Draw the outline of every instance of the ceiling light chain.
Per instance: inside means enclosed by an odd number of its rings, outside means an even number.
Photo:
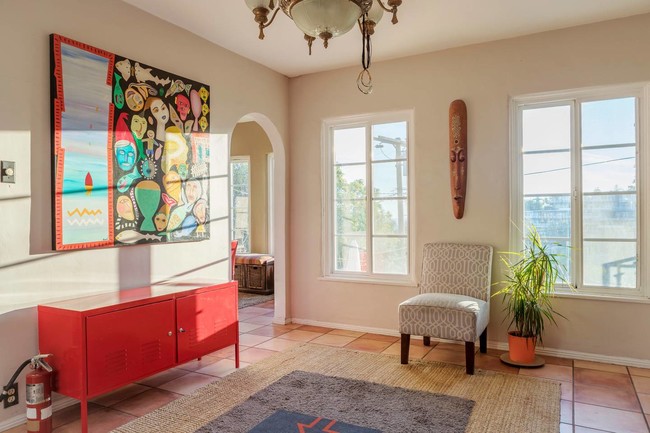
[[[357,86],[360,91],[365,94],[368,94],[372,93],[372,77],[369,70],[371,63],[371,36],[374,32],[374,23],[368,19],[368,14],[364,13],[361,18],[360,25],[362,29],[362,70],[359,74],[357,80]]]
[[[260,30],[259,39],[264,39],[264,29],[271,25],[280,9],[293,20],[296,25],[304,34],[311,55],[313,43],[317,37],[323,40],[324,47],[328,49],[329,39],[345,34],[358,22],[362,37],[362,70],[358,76],[357,83],[359,90],[365,94],[372,93],[372,79],[369,69],[371,62],[371,37],[384,11],[392,13],[392,24],[398,23],[397,11],[403,0],[264,0],[244,0],[253,13]],[[269,14],[273,13],[269,21]]]

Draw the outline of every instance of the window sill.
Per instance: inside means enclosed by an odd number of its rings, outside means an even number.
[[[410,279],[398,280],[391,279],[371,278],[365,278],[342,276],[337,276],[330,275],[317,278],[321,281],[336,282],[342,282],[360,284],[386,285],[393,286],[412,287],[416,287],[419,285]]]
[[[556,290],[555,297],[559,298],[578,299],[592,300],[612,302],[637,303],[643,303],[650,304],[650,299],[642,295],[629,295],[625,296],[621,295],[606,294],[600,295],[575,292],[557,292]]]

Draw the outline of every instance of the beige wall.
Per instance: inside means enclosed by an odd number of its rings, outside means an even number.
[[[268,182],[267,155],[273,151],[269,138],[257,122],[244,122],[238,124],[232,132],[230,156],[250,156],[250,171],[251,175],[250,182],[251,230],[251,253],[268,253]]]
[[[0,159],[16,161],[17,184],[0,183],[0,379],[4,385],[21,361],[38,353],[35,305],[59,297],[84,296],[95,292],[138,286],[163,279],[201,277],[228,279],[228,139],[217,140],[211,152],[216,161],[211,168],[211,240],[201,242],[100,249],[51,254],[50,155],[50,71],[49,33],[57,33],[210,85],[211,89],[211,134],[230,134],[239,119],[249,113],[260,113],[268,117],[285,143],[288,132],[288,79],[280,75],[118,0],[3,0],[0,18],[0,46],[2,54],[0,109]],[[25,413],[23,404],[0,412],[0,422]]]
[[[412,220],[416,228],[416,263],[420,264],[423,243],[434,241],[453,241],[487,243],[501,251],[508,250],[509,210],[509,97],[516,95],[573,88],[650,80],[650,56],[646,55],[650,38],[650,14],[630,18],[373,64],[374,92],[369,96],[360,95],[355,84],[358,67],[299,77],[290,81],[290,141],[301,144],[292,148],[290,162],[292,182],[290,186],[291,217],[291,316],[300,321],[341,324],[353,327],[397,331],[397,304],[418,292],[415,287],[321,281],[321,194],[320,139],[322,118],[407,109],[415,109],[415,131],[412,167],[415,178],[415,214]],[[579,299],[557,299],[556,306],[569,320],[559,322],[559,329],[550,328],[543,338],[548,348],[650,361],[650,345],[643,343],[650,329],[650,304]],[[454,99],[463,99],[468,106],[469,129],[469,167],[468,190],[464,219],[455,220],[450,201],[448,166],[448,106]],[[504,343],[506,334],[499,299],[493,299],[488,339]],[[501,280],[501,271],[495,264],[493,280]]]

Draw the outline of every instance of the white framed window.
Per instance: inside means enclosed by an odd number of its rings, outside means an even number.
[[[534,224],[541,236],[558,253],[567,270],[567,279],[576,286],[577,294],[621,298],[647,297],[649,293],[647,271],[648,228],[644,222],[648,214],[647,159],[646,155],[648,116],[647,105],[648,87],[645,83],[515,97],[511,104],[511,250],[521,251],[527,228]]]
[[[322,141],[323,181],[323,277],[385,282],[413,280],[413,249],[412,222],[413,208],[411,175],[413,156],[413,111],[407,111],[324,120]]]
[[[231,240],[238,240],[237,253],[251,253],[250,234],[250,156],[233,156],[230,163],[231,175],[231,201],[230,205],[231,225]]]

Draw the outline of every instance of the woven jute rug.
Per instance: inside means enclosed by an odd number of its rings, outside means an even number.
[[[513,375],[480,370],[473,375],[466,375],[464,366],[460,366],[426,361],[412,361],[407,365],[400,365],[398,357],[361,352],[310,344],[305,344],[284,352],[280,353],[230,375],[129,423],[113,431],[122,433],[194,432],[211,421],[246,401],[250,396],[265,388],[293,371],[303,371],[338,377],[354,379],[408,389],[442,394],[471,400],[475,402],[465,433],[493,432],[498,433],[555,433],[559,432],[560,410],[560,383]]]
[[[274,294],[266,295],[252,294],[240,292],[238,294],[238,308],[241,309],[247,307],[256,305],[267,302],[274,299]]]

